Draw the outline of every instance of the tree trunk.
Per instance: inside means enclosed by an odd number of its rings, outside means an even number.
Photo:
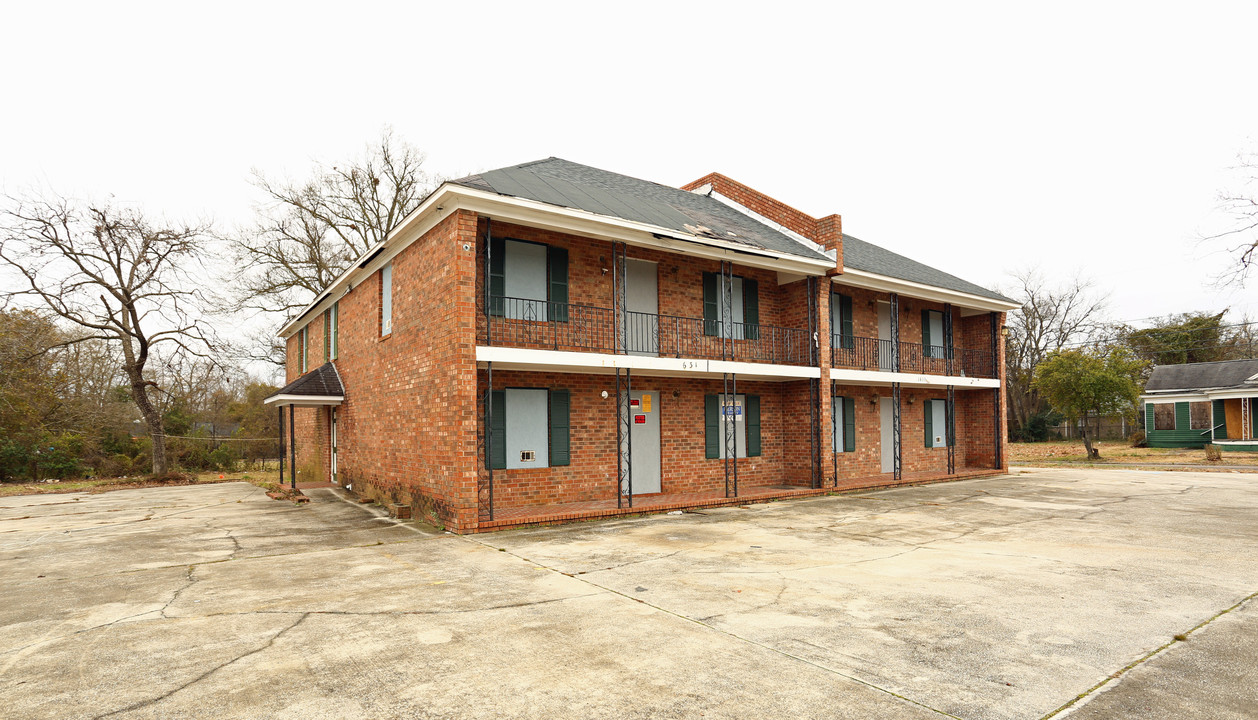
[[[132,398],[144,419],[150,435],[152,447],[152,473],[156,476],[165,475],[168,471],[168,465],[165,442],[164,423],[161,415],[154,407],[147,393],[148,384],[138,372],[130,371],[131,379],[131,390]]]
[[[1093,447],[1089,436],[1086,418],[1080,425],[1080,434],[1086,450],[1087,459],[1092,460],[1100,460],[1099,451]]]

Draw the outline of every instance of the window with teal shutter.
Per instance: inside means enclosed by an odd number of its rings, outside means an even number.
[[[505,314],[503,297],[505,296],[505,239],[496,237],[490,239],[489,288],[490,315],[501,316]]]
[[[550,452],[550,466],[570,465],[570,392],[566,390],[551,390],[549,394]]]
[[[507,464],[506,427],[507,423],[505,391],[491,391],[490,455],[491,459],[491,468],[496,469],[505,469]]]
[[[743,310],[744,338],[755,341],[759,336],[758,286],[757,280],[744,278],[743,283]]]
[[[709,336],[718,336],[719,328],[718,292],[719,284],[719,277],[716,273],[704,272],[702,281],[703,295],[703,334]]]
[[[547,320],[561,322],[568,322],[568,303],[569,299],[568,276],[568,252],[566,248],[552,247],[548,246],[549,299],[547,314]]]
[[[721,457],[721,439],[718,395],[705,395],[705,457],[709,459]]]
[[[760,396],[756,395],[745,395],[746,447],[746,455],[749,457],[761,455],[761,429]]]

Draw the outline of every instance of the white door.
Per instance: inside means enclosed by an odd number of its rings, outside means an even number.
[[[661,493],[661,443],[659,393],[655,391],[633,391],[630,395],[630,422],[632,443],[631,448],[632,490],[634,495]]]
[[[627,315],[626,340],[629,354],[651,356],[659,355],[659,336],[657,266],[656,262],[630,259],[626,261],[626,303]]]
[[[896,343],[893,341],[891,329],[891,303],[879,301],[877,306],[878,318],[878,361],[880,370],[889,371],[894,370],[895,362]]]
[[[893,426],[894,422],[893,399],[884,397],[880,401],[881,431],[881,472],[889,473],[894,471],[894,433]]]

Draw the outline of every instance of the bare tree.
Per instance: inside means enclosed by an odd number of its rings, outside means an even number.
[[[1106,328],[1103,319],[1108,297],[1098,294],[1091,281],[1077,277],[1057,286],[1050,285],[1038,269],[1027,269],[1012,273],[1016,285],[1005,293],[1022,303],[1022,307],[1010,313],[1007,318],[1009,333],[1006,346],[1006,368],[1010,422],[1013,435],[1025,437],[1028,423],[1048,408],[1032,383],[1036,369],[1049,353],[1095,337]]]
[[[243,272],[233,302],[235,309],[289,315],[304,306],[337,278],[354,260],[387,236],[420,202],[432,187],[432,180],[423,170],[424,154],[386,129],[359,159],[330,166],[318,163],[311,177],[303,182],[275,181],[255,169],[252,183],[266,198],[256,209],[256,222],[228,238]],[[274,358],[274,353],[264,351],[256,356]]]
[[[108,204],[84,204],[53,195],[7,199],[9,207],[0,214],[0,266],[15,276],[17,289],[0,291],[0,301],[45,307],[73,330],[53,347],[93,341],[109,343],[118,349],[130,395],[152,435],[152,472],[160,476],[168,471],[163,418],[154,400],[158,385],[152,378],[151,363],[159,354],[209,356],[214,347],[209,331],[198,318],[203,299],[187,273],[199,259],[207,229],[204,225],[168,225],[151,223],[139,210],[114,207]]]
[[[1241,189],[1219,193],[1220,209],[1232,218],[1232,227],[1222,232],[1202,237],[1201,242],[1224,241],[1228,243],[1224,250],[1235,258],[1230,267],[1217,278],[1224,285],[1233,284],[1243,287],[1253,269],[1258,263],[1258,194],[1252,190],[1258,183],[1258,152],[1241,152],[1238,157],[1238,164],[1232,168],[1242,175]]]

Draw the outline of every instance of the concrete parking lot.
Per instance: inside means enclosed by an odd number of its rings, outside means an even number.
[[[0,498],[0,716],[29,718],[656,718],[660,717],[973,718],[1254,717],[1258,712],[1258,553],[1258,474],[1036,469],[1005,477],[716,510],[463,537],[396,523],[325,490],[307,507],[269,500],[255,487],[237,484]]]

